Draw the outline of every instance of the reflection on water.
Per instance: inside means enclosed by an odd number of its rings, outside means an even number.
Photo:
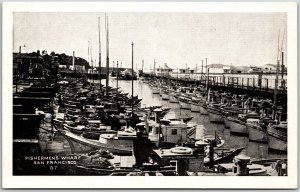
[[[200,115],[199,113],[195,113],[188,110],[180,110],[178,103],[170,103],[167,101],[162,100],[159,94],[152,94],[152,90],[150,86],[141,81],[137,80],[134,83],[134,95],[138,95],[139,97],[143,99],[141,103],[141,107],[150,106],[156,106],[160,105],[170,107],[171,109],[167,116],[168,118],[177,117],[193,117],[191,122],[204,125],[204,134],[208,134],[210,135],[216,133],[226,140],[225,141],[224,148],[239,147],[245,147],[245,151],[241,152],[253,158],[286,158],[286,154],[280,154],[268,151],[268,144],[265,144],[253,142],[249,142],[248,136],[242,136],[234,135],[230,133],[230,129],[225,129],[224,124],[220,124],[210,123],[209,120],[208,115]],[[119,80],[118,85],[123,92],[131,94],[131,81]],[[116,87],[116,79],[110,79],[110,86]],[[105,85],[105,80],[100,81]]]

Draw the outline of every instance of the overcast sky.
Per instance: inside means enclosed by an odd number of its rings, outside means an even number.
[[[278,44],[278,35],[280,29],[280,45],[282,41],[283,31],[286,31],[286,13],[107,13],[109,21],[110,61],[122,61],[123,67],[127,67],[131,66],[131,42],[134,41],[134,62],[140,69],[143,58],[145,61],[145,68],[153,67],[153,60],[156,59],[157,63],[157,67],[166,63],[172,68],[185,68],[186,64],[193,69],[196,65],[201,66],[201,59],[208,58],[208,64],[219,63],[236,66],[263,65],[269,63],[276,63]],[[101,20],[102,66],[105,64],[105,42],[104,13],[14,13],[14,52],[17,52],[20,45],[27,45],[22,48],[22,52],[30,52],[38,50],[46,50],[49,54],[51,51],[72,55],[72,51],[76,51],[74,55],[88,59],[88,41],[91,41],[93,52],[92,51],[93,59],[98,59],[98,16]],[[286,52],[286,33],[283,43],[283,51]]]

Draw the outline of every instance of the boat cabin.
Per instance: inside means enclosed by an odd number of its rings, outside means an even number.
[[[162,142],[165,143],[173,144],[177,144],[186,142],[187,138],[187,124],[186,124],[181,121],[171,121],[167,124],[169,125],[163,125],[161,126],[161,130],[163,138]]]

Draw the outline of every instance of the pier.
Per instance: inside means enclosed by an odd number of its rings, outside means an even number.
[[[252,96],[259,95],[266,98],[273,99],[274,95],[275,88],[276,74],[242,74],[236,73],[228,74],[230,73],[216,74],[217,73],[206,75],[208,74],[195,73],[197,74],[174,73],[167,75],[156,75],[149,73],[143,73],[145,78],[153,79],[157,79],[165,81],[170,81],[172,85],[177,85],[185,87],[190,86],[198,87],[196,86],[208,87],[213,90],[217,90],[230,92],[236,94],[246,94]],[[278,86],[277,92],[278,96],[285,102],[287,98],[287,76],[285,75],[280,79],[278,81],[279,88]]]

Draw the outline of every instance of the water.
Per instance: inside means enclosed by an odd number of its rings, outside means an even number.
[[[142,99],[141,104],[142,107],[149,106],[155,106],[160,105],[164,106],[171,107],[171,109],[167,116],[172,117],[193,117],[191,122],[204,125],[205,129],[203,130],[204,134],[212,135],[216,132],[220,137],[225,139],[225,143],[223,147],[226,148],[241,147],[245,147],[245,151],[241,152],[253,158],[261,159],[262,158],[286,158],[287,155],[268,151],[268,144],[257,143],[255,142],[250,142],[248,137],[232,135],[230,132],[230,129],[225,129],[224,124],[218,124],[210,123],[207,115],[200,115],[200,113],[195,113],[188,110],[180,110],[179,104],[174,103],[170,103],[167,101],[162,100],[159,94],[152,94],[152,89],[149,85],[142,82],[143,81],[136,80],[134,83],[134,95],[138,95]],[[132,83],[131,81],[119,80],[118,85],[122,91],[131,95]],[[116,87],[116,79],[110,79],[109,85],[115,87]],[[105,85],[105,80],[101,80],[101,83]],[[95,84],[100,81],[95,80]]]

